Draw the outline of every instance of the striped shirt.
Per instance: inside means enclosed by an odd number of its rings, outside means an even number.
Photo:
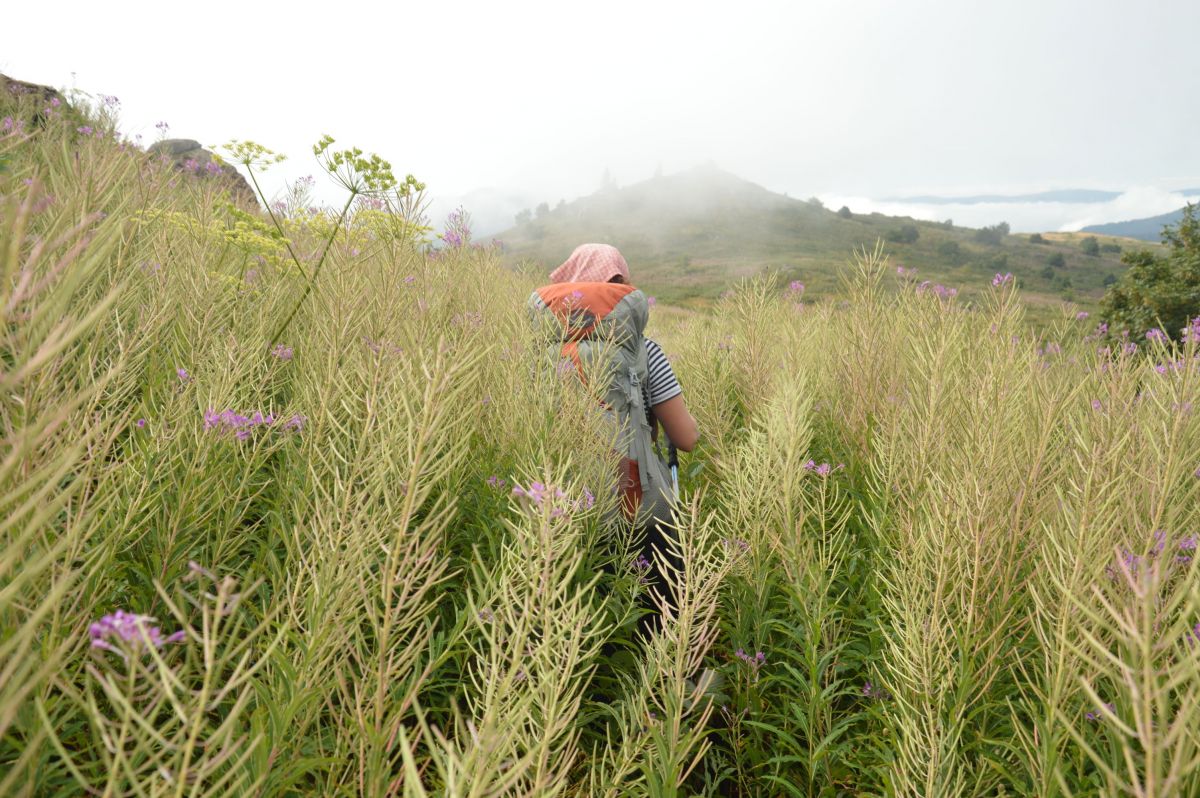
[[[650,408],[682,394],[682,389],[667,358],[658,344],[648,338],[644,338],[648,364],[647,411],[647,418],[653,418]]]

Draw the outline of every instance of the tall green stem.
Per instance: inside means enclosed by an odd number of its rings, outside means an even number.
[[[320,257],[315,267],[311,278],[307,279],[305,289],[296,304],[288,314],[279,328],[269,341],[268,348],[272,347],[279,342],[281,337],[311,292],[322,268],[333,240],[341,226],[357,193],[352,191],[326,241]]]

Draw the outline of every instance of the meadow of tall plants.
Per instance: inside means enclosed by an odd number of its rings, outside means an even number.
[[[803,303],[803,286],[746,281],[704,315],[657,306],[648,333],[666,349],[701,428],[702,444],[683,464],[675,595],[653,635],[637,633],[647,588],[629,530],[613,525],[615,466],[592,393],[559,369],[522,309],[539,276],[500,268],[496,247],[473,244],[464,215],[438,234],[420,219],[422,185],[382,160],[324,139],[315,146],[316,170],[346,191],[342,208],[311,208],[303,182],[256,209],[230,203],[219,178],[157,161],[117,135],[112,104],[87,110],[87,124],[4,97],[0,160],[0,794],[19,796],[401,795],[406,796],[1200,796],[1200,359],[1200,321],[1181,337],[1122,338],[1071,312],[1034,338],[1011,280],[1000,274],[981,302],[897,273],[882,250],[858,252],[845,269],[845,302]],[[278,157],[258,144],[231,142],[226,159],[257,179]]]

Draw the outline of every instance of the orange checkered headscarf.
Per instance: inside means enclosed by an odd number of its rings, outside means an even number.
[[[623,277],[626,284],[631,283],[628,265],[619,251],[614,247],[602,244],[589,243],[578,246],[567,260],[550,274],[552,283],[578,282],[607,282],[613,277],[619,275]]]

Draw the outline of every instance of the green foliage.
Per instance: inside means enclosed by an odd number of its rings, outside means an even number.
[[[846,206],[842,206],[837,212],[838,216],[844,219],[850,219],[854,217],[850,209]]]
[[[1165,254],[1160,255],[1145,249],[1128,252],[1122,258],[1129,268],[1106,293],[1102,303],[1102,312],[1111,332],[1127,330],[1136,340],[1142,338],[1149,329],[1157,328],[1177,340],[1195,317],[1200,317],[1200,221],[1197,217],[1197,206],[1188,204],[1179,223],[1164,230],[1163,241],[1167,249]]]
[[[953,240],[946,240],[939,243],[937,247],[937,251],[938,255],[950,262],[955,264],[959,263],[963,260],[964,254],[962,248],[958,242]]]
[[[975,241],[983,244],[995,246],[1001,244],[1008,235],[1010,231],[1010,227],[1007,222],[1001,222],[992,226],[986,226],[975,231],[973,237]]]
[[[1080,246],[1085,255],[1096,257],[1100,255],[1101,249],[1098,239],[1094,236],[1088,236],[1080,241]]]
[[[891,229],[886,233],[886,238],[889,242],[907,244],[915,243],[920,237],[920,232],[916,225],[910,224],[906,224]]]
[[[1065,268],[1066,264],[1066,260],[1065,255],[1061,252],[1053,252],[1047,257],[1046,261],[1049,267],[1057,269]]]
[[[1035,244],[1043,244],[1047,243],[1046,239],[1039,233],[1032,233],[1029,238],[1029,242]]]
[[[0,138],[11,171],[0,176],[0,759],[0,795],[808,796],[1200,795],[1200,658],[1196,658],[1200,422],[1195,339],[1169,360],[1101,346],[1073,311],[1033,341],[1016,288],[1004,283],[968,299],[899,274],[880,248],[856,253],[833,302],[806,301],[768,275],[746,281],[702,314],[659,302],[649,332],[667,351],[704,438],[683,464],[677,557],[661,562],[674,604],[641,583],[630,530],[611,523],[616,455],[592,395],[548,358],[521,310],[538,275],[504,269],[495,250],[463,246],[430,250],[419,237],[383,236],[400,185],[351,214],[233,214],[213,181],[193,181],[129,148],[49,124],[31,137]],[[362,171],[383,166],[353,152],[326,165],[368,190]],[[633,632],[646,603],[663,611],[659,629],[643,637]],[[1196,251],[1194,227],[1168,240],[1172,259]],[[251,173],[276,158],[262,147],[241,149]],[[541,503],[511,491],[537,481],[548,487]],[[114,632],[115,609],[139,616]]]

